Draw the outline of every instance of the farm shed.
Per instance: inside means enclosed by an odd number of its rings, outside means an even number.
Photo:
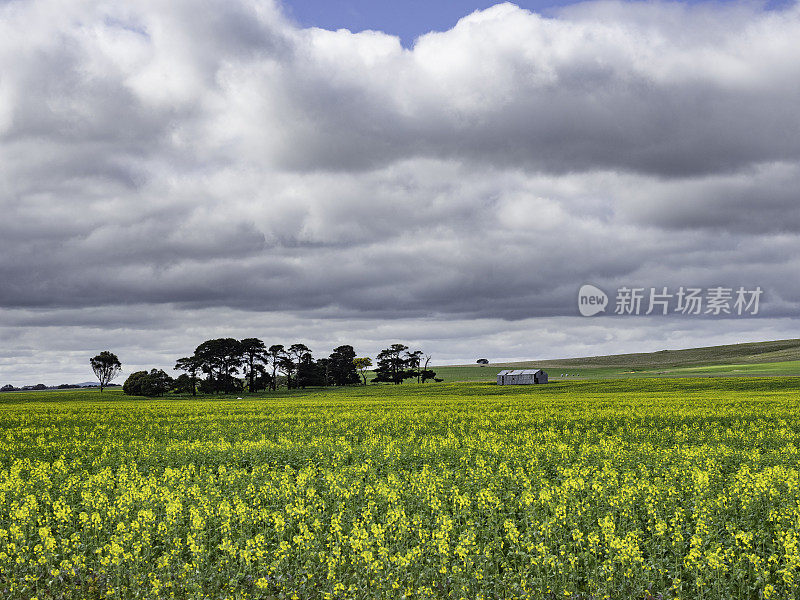
[[[517,385],[540,384],[547,383],[548,379],[547,373],[540,369],[526,369],[522,370],[504,370],[497,374],[497,385]]]

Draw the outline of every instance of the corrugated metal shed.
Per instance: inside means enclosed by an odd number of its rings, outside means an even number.
[[[546,383],[548,380],[547,373],[541,369],[522,369],[518,370],[504,370],[497,374],[497,385],[524,385]]]

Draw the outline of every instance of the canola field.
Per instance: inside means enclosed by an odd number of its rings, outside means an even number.
[[[270,598],[664,599],[797,598],[800,594],[800,378],[705,379],[553,383],[546,386],[502,387],[485,384],[374,386],[247,399],[130,399],[114,393],[0,395],[0,597],[5,599],[134,598]]]

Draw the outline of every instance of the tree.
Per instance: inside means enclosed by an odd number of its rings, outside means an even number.
[[[434,379],[436,382],[436,373],[432,370],[428,368],[431,359],[431,355],[427,355],[425,361],[424,366],[420,373],[421,378],[421,382],[424,383],[429,379]]]
[[[275,390],[277,387],[277,372],[281,367],[282,363],[286,357],[286,352],[283,345],[277,344],[269,347],[266,354],[266,361],[272,370],[270,385],[270,389]]]
[[[204,342],[196,348],[194,356],[201,361],[202,369],[207,375],[206,380],[201,383],[201,390],[211,392],[222,392],[229,393],[241,388],[241,382],[235,378],[242,364],[242,348],[240,342],[232,338],[219,338]]]
[[[307,386],[326,386],[331,383],[330,372],[330,360],[325,358],[315,361],[310,352],[302,356],[298,366],[296,379],[297,387],[305,388]]]
[[[130,374],[123,384],[123,393],[127,395],[132,395],[139,396],[143,395],[142,390],[142,380],[148,376],[148,371],[138,371]]]
[[[481,358],[477,360],[476,363],[481,365],[482,366],[488,365],[489,364],[489,360],[484,358]]]
[[[299,381],[299,372],[301,363],[306,355],[310,356],[311,352],[307,346],[301,343],[295,343],[290,346],[287,351],[287,354],[292,364],[292,369],[298,376],[297,378]],[[287,373],[288,380],[287,387],[291,388],[291,373]],[[296,383],[295,387],[300,387],[298,382],[296,379]]]
[[[278,369],[286,378],[287,389],[291,389],[293,387],[292,382],[292,378],[295,368],[295,364],[290,356],[285,353],[278,358]]]
[[[173,387],[174,379],[161,369],[152,369],[143,383],[142,389],[143,395],[150,397],[157,396],[161,396],[168,392]]]
[[[377,357],[377,367],[375,370],[376,376],[372,381],[379,382],[391,382],[395,384],[400,384],[405,379],[415,375],[406,370],[406,359],[404,353],[408,350],[408,346],[401,344],[394,344],[388,348],[381,351]]]
[[[123,392],[127,395],[145,396],[150,397],[161,396],[172,388],[174,382],[172,378],[162,370],[158,369],[152,369],[149,373],[145,371],[134,372],[128,377],[123,385]]]
[[[330,378],[333,384],[339,386],[356,384],[360,382],[354,361],[356,354],[352,346],[348,345],[343,345],[334,349],[330,355],[328,361],[328,367]]]
[[[193,396],[196,395],[196,380],[187,373],[183,373],[174,380],[172,391],[179,394],[192,393]]]
[[[104,387],[119,375],[122,366],[117,356],[109,351],[104,351],[89,360],[92,369],[100,384],[100,391],[102,392]]]
[[[246,368],[246,374],[248,381],[248,392],[254,392],[255,382],[259,372],[259,368],[266,359],[266,354],[267,350],[263,341],[256,338],[247,338],[240,341],[240,349]]]
[[[182,391],[187,391],[191,390],[192,395],[196,397],[197,379],[197,373],[202,369],[203,363],[201,359],[195,355],[194,356],[179,358],[176,362],[174,369],[177,370],[185,371],[188,379],[188,385],[181,381]],[[177,380],[181,380],[182,375]]]
[[[428,369],[424,369],[420,371],[421,381],[422,383],[426,383],[427,380],[441,381],[441,379],[436,378],[436,372],[432,370]]]
[[[256,365],[257,374],[253,384],[253,391],[272,389],[273,384],[273,380],[271,376],[267,371],[265,365]]]
[[[423,353],[419,350],[411,352],[405,351],[405,365],[410,370],[409,377],[417,376],[417,382],[420,383],[420,374],[419,367]]]
[[[363,380],[363,383],[366,387],[367,381],[365,371],[373,365],[371,358],[367,357],[359,357],[353,359],[353,363],[355,367],[359,372]]]

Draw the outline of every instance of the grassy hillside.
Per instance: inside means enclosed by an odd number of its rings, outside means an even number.
[[[712,375],[725,376],[748,375],[800,375],[800,339],[792,339],[676,350],[665,350],[648,353],[637,353],[549,360],[502,363],[493,363],[484,367],[477,365],[440,366],[435,368],[438,376],[448,381],[477,381],[494,379],[500,370],[539,367],[546,369],[552,379],[583,378],[636,377],[644,376],[651,377]]]

